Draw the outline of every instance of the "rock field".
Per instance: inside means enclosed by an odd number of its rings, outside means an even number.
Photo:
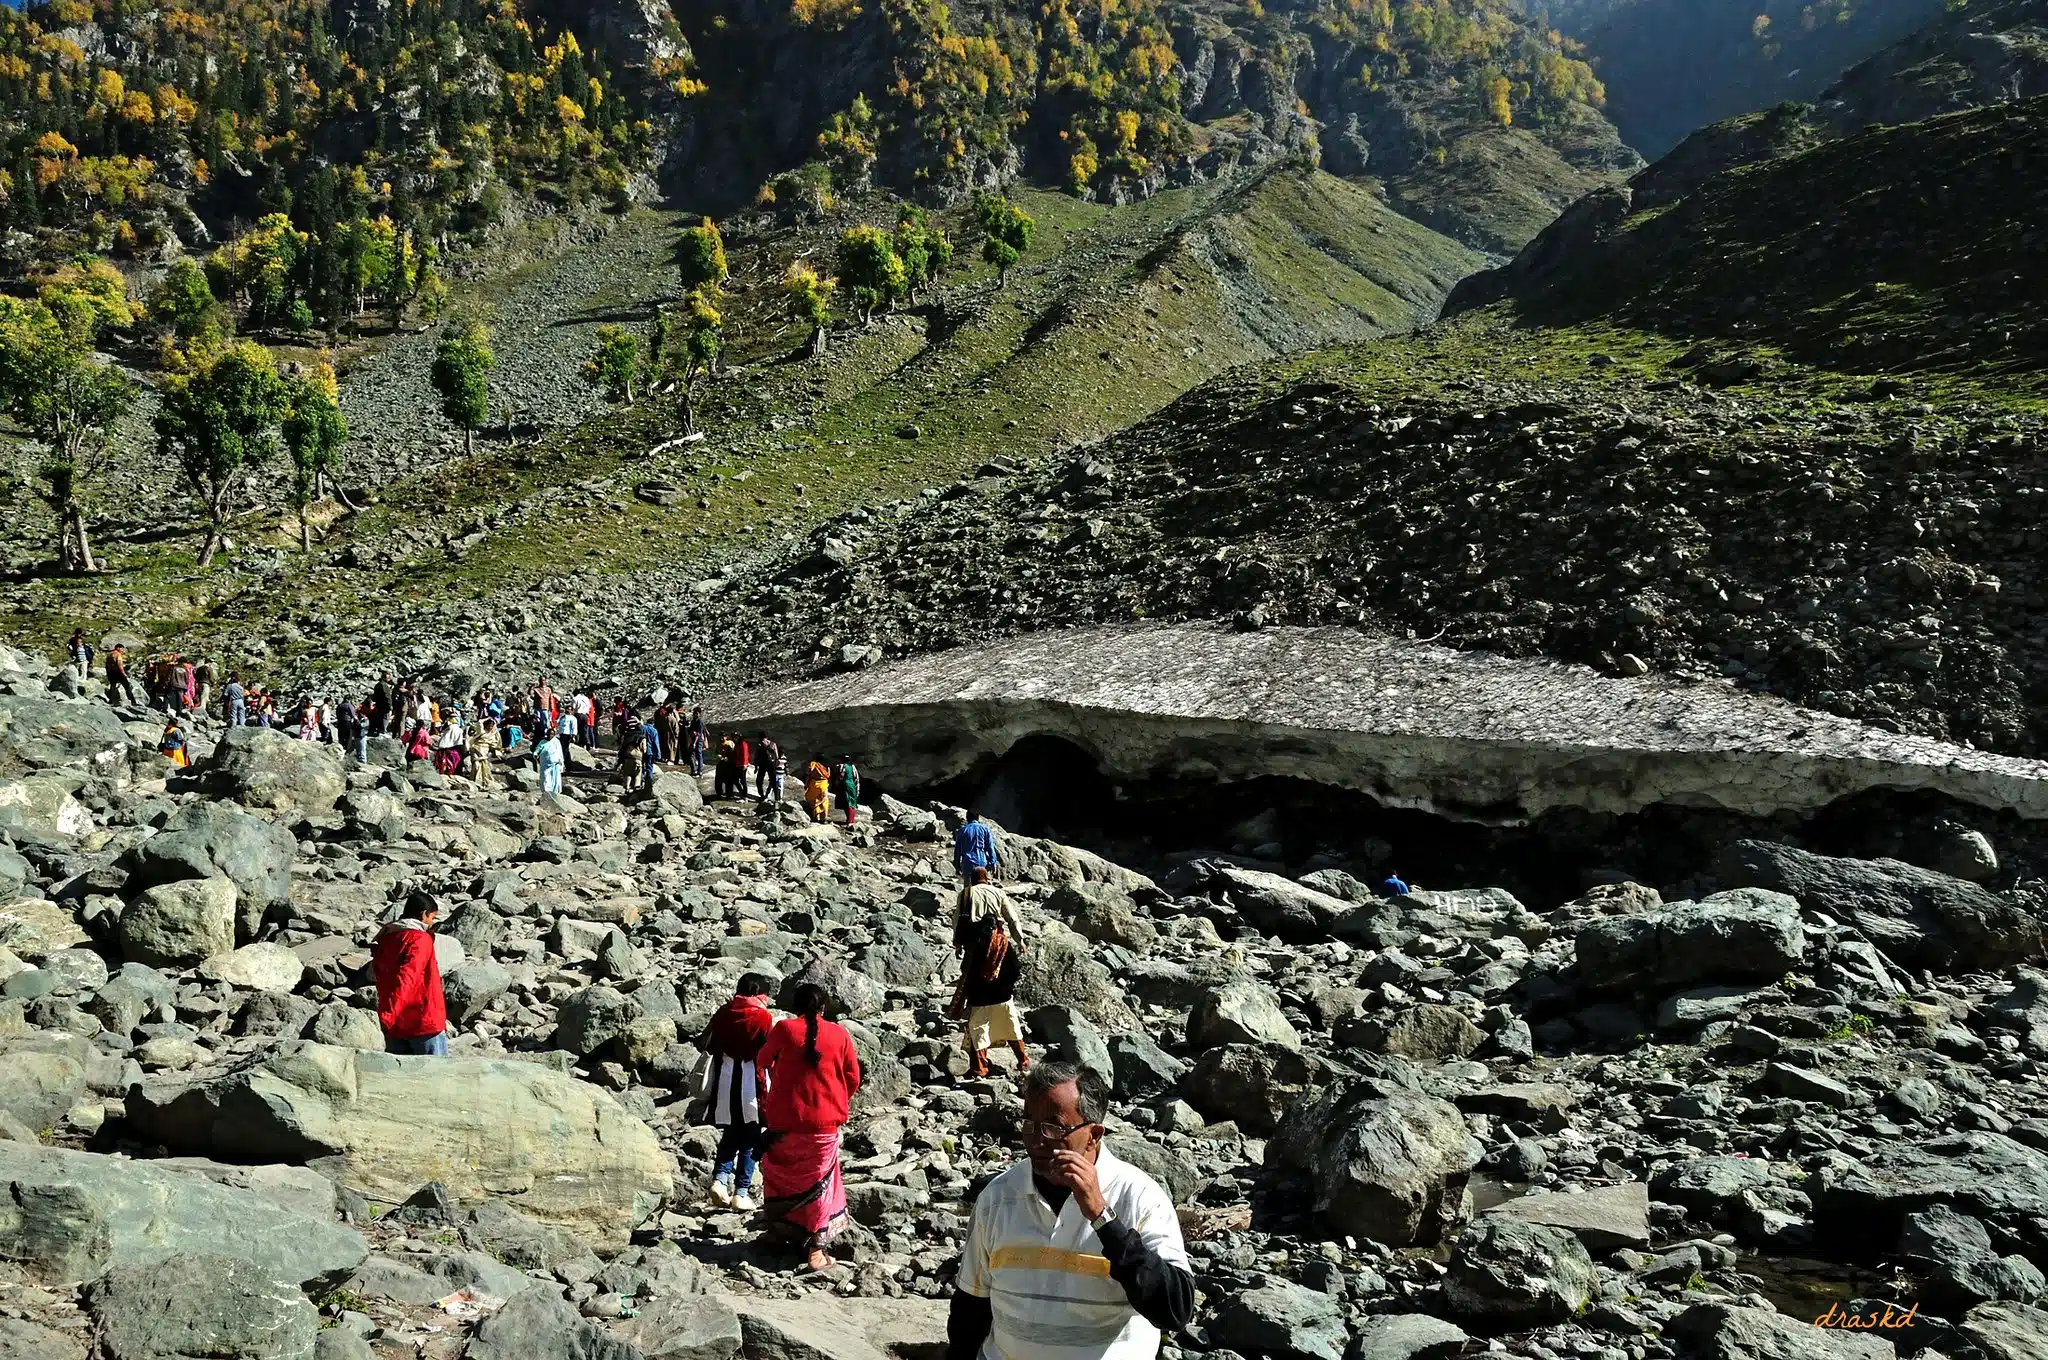
[[[949,830],[960,810],[884,800],[859,828],[811,825],[795,808],[713,804],[676,772],[631,797],[588,769],[555,796],[515,764],[500,791],[408,765],[382,740],[363,764],[271,731],[199,736],[191,771],[156,757],[151,715],[106,707],[41,660],[7,650],[0,662],[0,1355],[12,1360],[348,1360],[470,1356],[477,1360],[866,1360],[934,1355],[974,1191],[1016,1155],[1012,1076],[971,1079],[943,1000],[951,991]],[[1641,882],[1606,882],[1546,911],[1482,882],[1386,900],[1334,865],[1292,877],[1211,855],[1152,878],[1082,850],[1005,833],[1002,846],[1030,945],[1019,996],[1036,1047],[1086,1060],[1114,1077],[1113,1147],[1172,1191],[1202,1291],[1195,1323],[1164,1354],[1235,1360],[1652,1360],[2034,1359],[2048,1352],[2048,981],[2039,901],[1986,843],[1960,874],[1740,840],[1678,901]],[[695,1036],[742,970],[825,986],[867,1069],[846,1147],[852,1223],[826,1276],[751,1249],[748,1221],[704,1199],[715,1135],[682,1117]],[[418,892],[437,900],[452,1032],[448,1059],[383,1055],[366,948],[380,921]],[[1899,1326],[1849,1330],[1814,1323],[1890,1308]]]

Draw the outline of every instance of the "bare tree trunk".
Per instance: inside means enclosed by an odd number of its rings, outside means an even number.
[[[310,525],[307,505],[303,503],[299,506],[300,531],[301,553],[309,556],[311,548]]]
[[[220,547],[222,538],[221,525],[218,520],[213,520],[207,527],[197,565],[203,569],[211,566]]]
[[[77,569],[85,573],[96,573],[99,569],[91,548],[88,531],[82,506],[74,502],[67,507],[66,516],[70,536],[75,539]]]
[[[473,428],[465,424],[464,428],[465,444],[465,457],[473,457]]]
[[[825,354],[827,345],[827,329],[823,324],[814,326],[808,345],[808,353],[814,357]]]

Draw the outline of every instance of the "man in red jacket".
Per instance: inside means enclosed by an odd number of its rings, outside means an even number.
[[[407,901],[402,917],[382,927],[372,952],[377,987],[379,1016],[387,1053],[447,1056],[445,1003],[432,930],[438,916],[438,908],[426,894],[416,894]]]

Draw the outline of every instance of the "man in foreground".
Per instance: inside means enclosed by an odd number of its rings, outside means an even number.
[[[439,913],[431,898],[418,892],[408,899],[401,918],[384,925],[374,945],[372,959],[377,989],[379,1018],[385,1037],[386,1052],[397,1054],[447,1056],[445,1001],[432,932]]]
[[[1033,1069],[1024,1081],[1024,1141],[1030,1159],[999,1175],[978,1198],[957,1278],[948,1325],[948,1360],[1150,1360],[1159,1350],[1162,1330],[1185,1328],[1192,1314],[1194,1283],[1170,1195],[1150,1177],[1114,1156],[1103,1145],[1108,1089],[1103,1077],[1087,1066],[1046,1062]]]

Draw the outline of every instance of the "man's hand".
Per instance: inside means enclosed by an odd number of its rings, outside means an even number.
[[[1095,1163],[1081,1153],[1064,1149],[1054,1153],[1052,1167],[1054,1179],[1069,1188],[1084,1217],[1091,1220],[1099,1216],[1107,1206],[1100,1187]]]

